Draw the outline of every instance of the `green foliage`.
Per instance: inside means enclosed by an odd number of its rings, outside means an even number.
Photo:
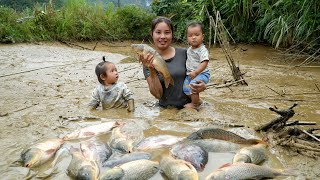
[[[219,10],[224,24],[235,40],[239,42],[268,42],[276,47],[283,46],[288,46],[298,44],[307,44],[313,47],[319,47],[320,45],[316,43],[320,36],[320,0],[231,0],[224,0],[220,1],[208,0],[155,0],[152,5],[153,11],[159,16],[164,16],[172,18],[176,30],[175,35],[179,40],[184,37],[185,30],[183,28],[189,20],[197,20],[202,21],[204,25],[209,26],[207,15],[203,9],[208,9],[208,13],[214,17],[216,10]]]
[[[4,7],[0,7],[0,41],[6,42],[7,41],[23,41],[26,39],[28,39],[32,40],[32,33],[28,27],[33,24],[31,23],[30,22],[28,26],[23,25],[25,24],[17,23],[16,21],[20,16],[20,14],[16,13],[13,9]]]
[[[206,14],[205,7],[208,3],[204,0],[194,0],[190,1],[182,0],[154,0],[152,3],[152,10],[159,16],[164,16],[172,19],[172,22],[174,26],[174,37],[179,41],[184,41],[186,36],[186,26],[189,22],[193,21],[197,21],[204,22],[205,26],[209,23],[206,23],[207,18]]]
[[[2,5],[13,9],[19,12],[23,12],[25,9],[29,8],[33,8],[35,6],[40,4],[41,5],[46,4],[50,2],[52,2],[54,3],[56,7],[61,7],[61,6],[65,0],[0,0],[0,5]]]
[[[5,42],[8,38],[11,40],[16,42],[31,41],[54,40],[110,40],[133,39],[139,40],[149,34],[151,21],[156,16],[147,10],[131,5],[124,6],[119,8],[114,8],[114,6],[111,2],[106,8],[102,3],[89,3],[85,0],[66,0],[66,2],[61,9],[55,9],[53,4],[49,3],[44,5],[38,4],[34,6],[32,10],[28,9],[23,13],[17,12],[10,8],[0,6],[0,41]],[[22,17],[21,23],[16,22]]]
[[[137,6],[131,5],[127,5],[119,7],[112,3],[102,4],[108,0],[40,0],[33,1],[29,0],[19,1],[21,5],[27,3],[30,8],[15,10],[9,7],[18,3],[17,0],[12,1],[4,0],[0,0],[2,4],[6,3],[7,6],[0,6],[0,41],[17,41],[15,42],[50,40],[123,40],[128,39],[141,40],[150,34],[150,28],[151,20],[157,16],[165,16],[171,18],[174,26],[174,37],[180,41],[185,41],[186,25],[191,21],[201,21],[205,26],[205,32],[208,32],[209,26],[208,14],[215,16],[216,10],[219,10],[224,24],[237,42],[268,42],[276,47],[283,46],[298,45],[302,47],[307,46],[312,47],[308,49],[319,48],[320,26],[320,0],[223,0],[219,1],[209,0],[154,0],[152,3],[152,12]],[[137,0],[129,2],[135,2],[145,3],[145,1]],[[61,7],[55,3],[65,2]],[[121,3],[130,1],[118,1]],[[209,33],[206,33],[206,39]]]
[[[110,33],[115,35],[119,39],[143,39],[149,34],[151,22],[155,15],[149,12],[148,10],[139,8],[138,6],[132,5],[125,5],[113,11],[109,8],[107,12],[108,17],[110,24]]]

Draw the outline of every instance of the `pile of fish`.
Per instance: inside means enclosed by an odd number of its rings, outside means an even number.
[[[68,152],[71,154],[72,158],[67,169],[68,174],[71,178],[78,179],[125,180],[142,180],[152,178],[156,173],[160,172],[162,176],[170,180],[199,180],[199,172],[203,171],[208,161],[209,152],[236,152],[234,156],[232,164],[227,164],[211,172],[205,179],[255,179],[272,178],[278,176],[293,176],[297,175],[296,171],[291,169],[274,169],[261,165],[267,158],[266,152],[267,144],[260,140],[254,139],[247,139],[229,131],[217,128],[204,128],[192,133],[186,137],[179,137],[171,135],[159,135],[144,137],[143,129],[133,122],[124,122],[112,121],[86,127],[70,133],[61,138],[49,139],[31,146],[21,153],[21,158],[24,167],[31,168],[38,167],[52,160],[58,154],[57,151],[70,142],[75,140],[79,147],[74,147],[75,142],[68,148]],[[110,136],[108,142],[101,143],[97,141],[97,137],[104,134]],[[170,149],[169,153],[152,153],[162,149]]]

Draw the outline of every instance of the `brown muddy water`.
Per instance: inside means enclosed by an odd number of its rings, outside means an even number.
[[[287,108],[294,103],[299,103],[295,110],[296,114],[291,120],[309,121],[316,122],[318,128],[320,123],[320,68],[300,68],[290,69],[283,67],[275,67],[269,65],[287,65],[291,59],[282,59],[278,57],[278,52],[269,47],[259,46],[239,45],[232,48],[233,57],[240,66],[241,71],[246,73],[244,77],[249,86],[232,86],[228,88],[211,88],[200,94],[206,105],[200,112],[187,110],[163,109],[153,105],[157,102],[148,91],[147,84],[143,77],[141,65],[135,60],[130,48],[130,42],[117,43],[113,44],[99,42],[94,51],[58,43],[0,45],[0,116],[0,165],[1,179],[69,179],[66,170],[71,159],[69,153],[62,153],[54,166],[49,162],[38,168],[32,169],[21,167],[17,162],[23,149],[36,142],[50,138],[60,137],[79,128],[110,120],[133,121],[143,128],[145,137],[162,134],[167,134],[185,137],[195,130],[204,127],[218,127],[233,131],[244,137],[251,137],[262,138],[260,134],[253,131],[254,127],[271,120],[277,116],[267,108],[275,106],[281,109]],[[120,81],[125,82],[134,93],[136,110],[132,113],[127,113],[125,109],[103,111],[99,110],[90,112],[87,108],[91,93],[97,82],[94,72],[95,65],[100,62],[102,56],[106,56],[108,60],[114,62],[120,72]],[[268,148],[269,159],[263,165],[276,168],[294,168],[300,172],[301,176],[286,179],[320,179],[320,161],[318,160],[277,148]],[[210,53],[211,58],[209,65],[212,76],[210,83],[221,83],[232,78],[228,65],[221,48],[211,48]],[[223,152],[221,153],[210,153],[208,163],[204,171],[199,173],[200,179],[204,179],[206,175],[223,164],[231,162],[234,153]],[[95,43],[76,43],[91,50]],[[244,128],[229,128],[230,124],[244,125]],[[164,179],[159,173],[151,179]],[[168,153],[167,148],[155,154]],[[107,142],[108,136],[103,136],[99,138]],[[68,145],[77,146],[79,142],[75,141]],[[300,128],[310,128],[308,125]]]

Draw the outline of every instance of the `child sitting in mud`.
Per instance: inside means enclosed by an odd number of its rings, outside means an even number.
[[[114,63],[105,60],[105,57],[103,57],[103,62],[101,62],[95,67],[95,72],[100,83],[93,91],[91,100],[89,104],[91,110],[95,109],[101,104],[103,109],[120,108],[126,108],[130,112],[134,111],[134,103],[133,94],[127,87],[123,82],[118,82],[119,75],[118,74],[117,69]]]
[[[207,67],[209,60],[209,55],[208,51],[203,43],[204,36],[203,31],[203,25],[198,22],[191,22],[187,27],[187,38],[188,42],[191,46],[187,50],[187,62],[186,60],[187,75],[184,82],[183,88],[184,94],[191,96],[191,103],[184,105],[184,107],[193,108],[198,108],[202,103],[199,96],[199,93],[193,93],[190,88],[190,84],[197,84],[197,81],[203,81],[206,85],[210,78],[209,70]]]

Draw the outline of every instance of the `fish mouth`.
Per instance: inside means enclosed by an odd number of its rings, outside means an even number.
[[[28,168],[32,167],[32,163],[28,163],[24,165],[26,166],[24,167],[28,167]]]

